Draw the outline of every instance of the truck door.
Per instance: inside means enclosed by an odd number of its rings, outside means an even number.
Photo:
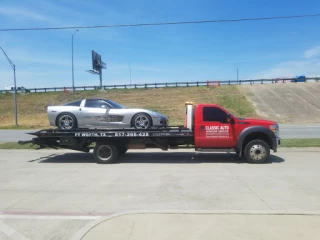
[[[227,113],[223,110],[215,106],[202,106],[202,114],[197,115],[203,118],[196,124],[197,130],[196,130],[199,135],[198,143],[200,148],[232,148],[236,146],[235,125],[228,122]]]

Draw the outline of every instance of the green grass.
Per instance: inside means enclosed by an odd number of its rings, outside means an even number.
[[[316,138],[314,139],[283,139],[282,138],[280,147],[320,147],[320,138]],[[0,149],[35,149],[39,147],[36,145],[31,146],[31,144],[27,144],[21,145],[15,142],[10,142],[6,143],[0,143]]]
[[[281,139],[281,143],[280,147],[320,147],[320,138],[313,138],[315,139],[309,138],[311,139]]]

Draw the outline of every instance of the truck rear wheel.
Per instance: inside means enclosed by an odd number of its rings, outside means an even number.
[[[270,149],[268,145],[265,141],[257,139],[258,140],[253,140],[251,141],[245,146],[244,153],[245,160],[251,163],[262,163],[266,162],[270,155]]]
[[[118,148],[113,145],[109,144],[99,143],[97,143],[94,149],[93,156],[97,163],[106,164],[115,163],[118,158],[119,152]]]

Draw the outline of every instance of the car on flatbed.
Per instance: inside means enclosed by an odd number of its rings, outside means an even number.
[[[132,127],[138,129],[146,129],[152,127],[165,127],[168,123],[168,118],[160,113],[153,111],[144,109],[132,108],[127,108],[109,99],[97,98],[93,98],[91,99],[84,99],[68,103],[62,106],[48,106],[47,110],[49,121],[51,126],[57,126],[61,130],[68,130],[80,128],[128,128]]]
[[[132,128],[114,129],[73,129],[66,131],[62,131],[58,129],[41,130],[32,134],[36,136],[31,142],[40,146],[40,148],[51,147],[59,147],[81,151],[88,152],[93,148],[93,155],[95,160],[99,163],[115,163],[119,157],[129,149],[159,148],[163,150],[182,148],[193,148],[197,151],[208,152],[214,152],[231,151],[236,153],[251,163],[262,163],[268,161],[270,154],[270,149],[277,153],[277,148],[280,143],[279,130],[279,126],[276,122],[268,120],[248,118],[241,118],[234,116],[221,106],[214,104],[200,104],[186,103],[186,113],[184,126],[158,128],[136,129]]]

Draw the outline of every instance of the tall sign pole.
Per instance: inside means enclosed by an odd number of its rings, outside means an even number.
[[[15,125],[18,126],[18,122],[17,105],[17,98],[16,94],[17,96],[16,80],[16,74],[15,69],[16,69],[14,64],[13,63],[2,48],[0,46],[0,48],[3,52],[7,60],[11,66],[14,72],[14,104],[15,120]]]
[[[102,89],[102,69],[101,67],[99,72],[100,82],[100,89]]]

